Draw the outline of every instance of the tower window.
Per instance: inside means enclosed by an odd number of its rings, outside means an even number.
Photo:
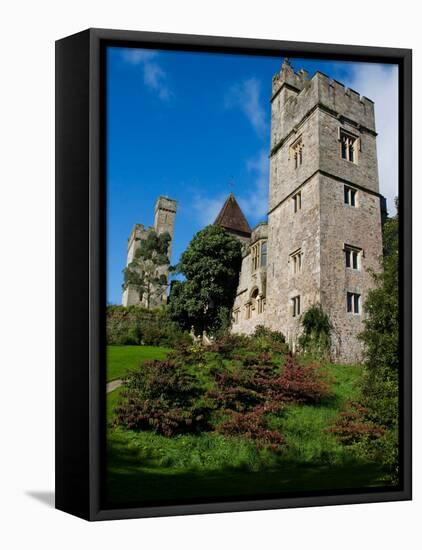
[[[301,249],[298,249],[298,250],[291,254],[290,256],[292,264],[292,270],[293,274],[295,274],[299,273],[302,269],[302,256],[303,254]]]
[[[302,165],[303,159],[303,144],[301,136],[300,138],[295,141],[290,148],[290,152],[291,156],[294,160],[294,163],[295,169]]]
[[[351,162],[356,163],[357,161],[357,150],[358,138],[340,129],[340,131],[341,158]]]
[[[299,295],[292,298],[292,313],[293,317],[296,317],[300,315],[301,311],[301,304],[300,297]]]
[[[252,272],[254,272],[260,267],[266,267],[267,263],[267,241],[260,241],[251,247],[251,252]]]
[[[361,298],[360,294],[349,292],[347,292],[347,312],[350,313],[356,314],[360,314],[360,298]]]
[[[301,208],[302,203],[301,200],[301,193],[300,191],[293,195],[292,199],[293,203],[294,213],[298,212]]]
[[[349,268],[356,270],[360,270],[360,261],[361,249],[347,245],[346,244],[344,248],[345,252],[345,257],[346,267]]]
[[[344,203],[353,207],[356,207],[357,203],[357,190],[349,186],[345,185],[344,188]]]
[[[261,245],[261,267],[266,267],[267,263],[267,242],[265,241],[263,241]]]

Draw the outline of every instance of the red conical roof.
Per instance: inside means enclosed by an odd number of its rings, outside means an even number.
[[[223,206],[214,223],[214,224],[240,235],[250,237],[251,233],[251,229],[244,215],[233,194],[230,193]]]

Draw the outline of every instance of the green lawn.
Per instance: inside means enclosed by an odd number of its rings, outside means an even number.
[[[272,418],[273,428],[279,428],[287,444],[282,453],[278,454],[265,449],[259,449],[251,442],[244,439],[230,438],[214,433],[205,433],[199,436],[189,435],[168,438],[149,432],[135,432],[112,426],[113,410],[118,400],[120,388],[108,394],[108,498],[112,504],[151,503],[167,500],[189,500],[209,498],[252,498],[257,496],[329,490],[385,486],[384,473],[380,465],[357,460],[350,456],[327,429],[336,417],[345,401],[357,396],[359,391],[358,384],[363,372],[360,366],[326,365],[333,380],[334,396],[318,406],[300,405],[290,405],[279,415]]]
[[[149,346],[132,346],[128,345],[122,346],[115,345],[111,346],[107,346],[107,382],[124,377],[127,371],[136,368],[142,361],[157,359],[161,360],[165,358],[167,354],[170,350],[168,348]]]

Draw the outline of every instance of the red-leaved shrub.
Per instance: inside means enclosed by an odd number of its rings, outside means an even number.
[[[360,404],[355,402],[348,402],[344,411],[340,413],[339,417],[335,424],[328,430],[332,433],[345,445],[351,445],[364,439],[368,439],[372,440],[377,439],[385,434],[385,429],[371,421],[367,420],[365,416],[368,410]]]
[[[211,410],[202,399],[203,391],[196,379],[181,366],[170,360],[146,362],[139,366],[138,370],[129,373],[124,382],[121,401],[116,409],[116,423],[134,430],[150,430],[170,437],[182,433],[194,433],[209,429],[209,419]]]
[[[223,435],[234,436],[240,436],[254,441],[260,446],[265,447],[269,447],[275,450],[284,444],[284,439],[278,431],[268,429],[265,418],[265,412],[269,412],[263,407],[257,407],[252,412],[246,413],[232,413],[230,419],[223,422],[217,427],[217,431]]]

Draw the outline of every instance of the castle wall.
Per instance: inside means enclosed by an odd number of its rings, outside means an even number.
[[[164,197],[160,197],[156,200],[154,215],[154,227],[144,228],[143,224],[136,224],[128,239],[127,266],[134,260],[136,250],[140,247],[141,241],[146,238],[149,232],[154,231],[158,234],[168,232],[172,239],[169,244],[168,253],[169,260],[171,260],[173,233],[174,235],[174,227],[177,205],[175,200]],[[123,291],[122,302],[124,306],[138,305],[147,306],[145,297],[141,302],[138,292],[133,287],[129,286]],[[167,301],[167,289],[160,295],[151,295],[149,307],[151,308],[158,307]],[[159,272],[163,274],[168,278],[169,274],[168,266],[164,265],[159,268]]]
[[[269,258],[267,280],[268,296],[266,318],[265,324],[272,329],[283,332],[288,342],[294,347],[300,331],[300,315],[293,317],[293,297],[300,296],[300,306],[301,312],[320,300],[320,216],[319,211],[320,201],[318,176],[314,176],[302,189],[302,208],[294,213],[292,198],[288,198],[269,215],[269,235],[268,246]],[[293,261],[290,255],[299,249],[302,251],[301,270],[294,273]]]
[[[256,326],[265,324],[266,314],[267,290],[267,265],[263,266],[261,265],[254,271],[252,266],[251,247],[255,244],[259,244],[263,242],[267,242],[268,234],[268,229],[267,224],[259,224],[253,231],[249,243],[244,247],[244,251],[237,293],[233,309],[233,317],[232,332],[239,333],[249,334],[254,332]]]
[[[344,203],[344,185],[331,177],[320,176],[321,214],[321,305],[329,316],[333,326],[332,342],[333,346],[332,352],[333,358],[345,362],[356,362],[362,358],[363,347],[357,336],[364,328],[365,311],[363,307],[369,291],[375,285],[369,269],[379,273],[382,248],[380,201],[378,196],[362,191],[358,192],[356,208]],[[361,249],[359,256],[359,269],[346,268],[345,244]],[[357,314],[347,312],[347,292],[360,294],[361,312]]]
[[[329,316],[334,328],[332,354],[339,362],[356,362],[362,358],[362,346],[357,337],[362,330],[365,316],[364,305],[369,291],[374,285],[370,270],[379,271],[382,248],[381,220],[374,109],[373,102],[319,72],[308,81],[304,72],[295,73],[288,63],[284,63],[280,74],[273,79],[268,230],[268,263],[266,277],[266,310],[258,320],[244,318],[250,295],[255,283],[248,254],[244,257],[235,307],[239,310],[240,321],[233,325],[233,331],[249,333],[257,323],[283,332],[294,350],[301,331],[300,316],[312,305],[320,303]],[[342,158],[341,135],[351,136],[355,140],[353,161]],[[359,258],[357,270],[346,266],[346,245],[353,248]],[[347,293],[359,295],[359,311],[348,312]],[[353,189],[355,194],[355,205],[345,204],[345,185]],[[294,304],[300,295],[300,314],[294,315]],[[301,256],[301,270],[293,269],[299,252]],[[301,163],[296,163],[294,154],[298,149],[300,143]],[[300,208],[295,196],[300,191]]]

